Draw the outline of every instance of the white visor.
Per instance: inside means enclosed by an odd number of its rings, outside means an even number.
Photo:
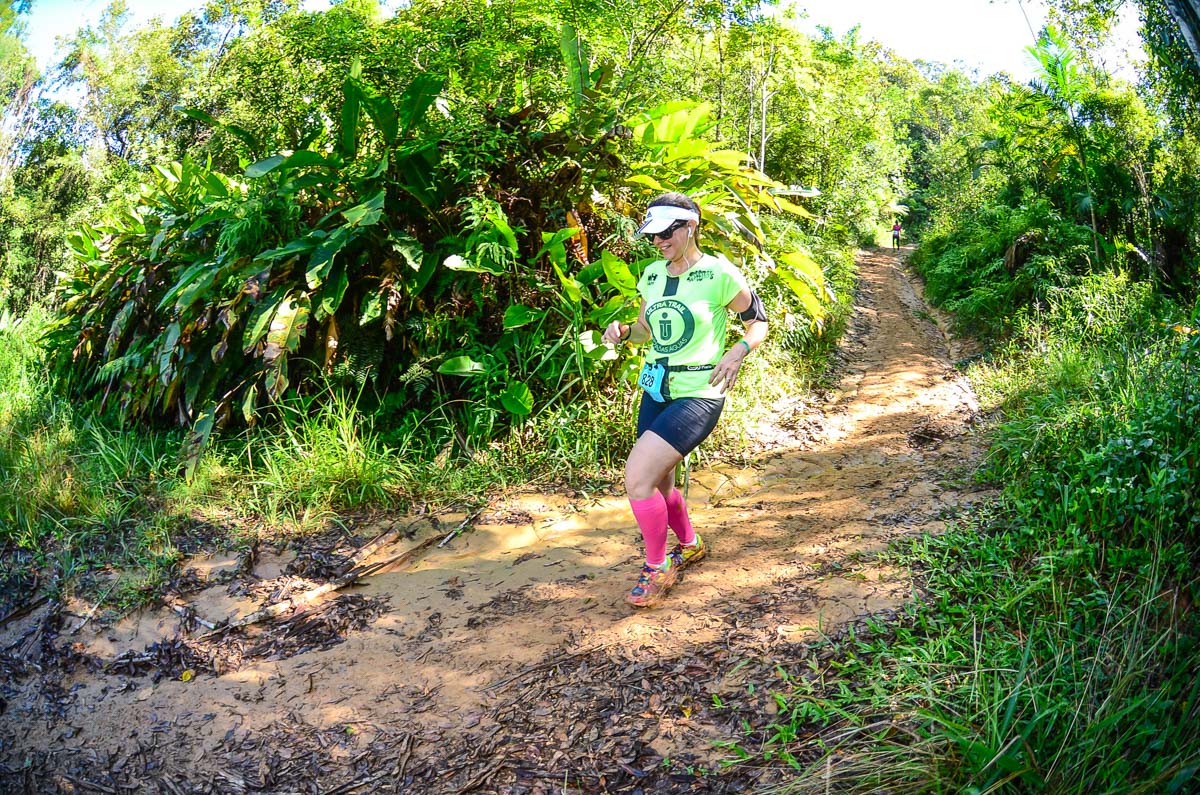
[[[678,220],[699,221],[699,215],[691,210],[673,206],[660,205],[649,207],[642,224],[637,231],[638,234],[650,235],[659,233],[664,231],[673,223]]]

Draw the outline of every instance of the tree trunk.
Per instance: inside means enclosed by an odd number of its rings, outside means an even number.
[[[1184,39],[1192,53],[1195,60],[1200,66],[1200,0],[1164,0],[1169,12],[1176,22]]]

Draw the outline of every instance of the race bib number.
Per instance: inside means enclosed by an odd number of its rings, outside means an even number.
[[[665,367],[661,364],[653,364],[646,362],[643,367],[638,380],[639,386],[657,402],[666,402],[662,392],[667,372]]]

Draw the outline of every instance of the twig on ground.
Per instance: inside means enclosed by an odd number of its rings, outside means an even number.
[[[194,610],[183,603],[175,601],[166,601],[165,604],[185,620],[190,620],[205,627],[210,630],[216,630],[217,624],[209,621],[199,616]]]
[[[401,529],[394,528],[397,522],[393,521],[390,529],[378,535],[355,553],[345,566],[344,571],[350,571],[383,547],[396,541],[408,531],[424,521],[428,521],[431,517],[423,516],[407,524]]]
[[[70,633],[72,636],[78,634],[86,624],[88,624],[108,596],[113,590],[119,580],[114,580],[113,582],[103,595],[99,598],[85,617]]]
[[[484,506],[481,506],[470,514],[452,531],[438,544],[438,548],[442,548],[446,544],[462,531],[469,524],[473,526],[474,522],[483,511]]]

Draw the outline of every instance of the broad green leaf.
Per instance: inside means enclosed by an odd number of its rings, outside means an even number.
[[[627,184],[640,185],[648,188],[657,193],[665,192],[664,186],[656,179],[646,174],[635,174],[626,178],[625,181]]]
[[[234,215],[233,211],[223,208],[221,209],[215,209],[201,215],[187,228],[186,233],[190,235],[206,225],[215,221],[228,219]],[[154,255],[151,254],[152,260]]]
[[[382,298],[378,292],[372,292],[365,297],[361,309],[359,320],[359,325],[364,326],[383,316],[383,305]]]
[[[582,106],[583,98],[583,93],[589,86],[590,69],[589,58],[585,45],[572,24],[564,23],[561,28],[560,39],[560,49],[567,71],[567,84],[572,96],[572,107],[577,111]]]
[[[601,253],[601,262],[608,282],[623,294],[630,295],[636,292],[637,281],[630,271],[627,264],[606,249]]]
[[[390,99],[384,96],[364,96],[363,101],[368,114],[383,139],[384,145],[389,148],[395,145],[399,132],[399,121],[396,109]]]
[[[808,255],[801,251],[794,251],[783,254],[780,259],[796,271],[810,280],[815,290],[819,291],[819,286],[823,284],[825,280],[824,273],[820,265]]]
[[[341,161],[336,158],[328,158],[316,152],[301,149],[288,156],[279,166],[284,169],[293,169],[314,166],[337,168],[341,166]]]
[[[501,234],[507,246],[514,254],[518,252],[518,243],[514,231],[501,211],[498,210],[493,213],[489,213],[488,218],[491,223]]]
[[[272,261],[312,251],[318,244],[317,240],[309,236],[295,238],[282,247],[261,252],[255,257],[255,261]]]
[[[549,256],[552,262],[565,266],[566,262],[565,241],[575,236],[579,230],[572,227],[567,227],[552,233],[542,232],[543,245],[536,255],[532,258],[531,263],[535,263],[540,260],[542,256]]]
[[[357,142],[361,105],[361,93],[355,83],[358,76],[361,72],[361,56],[355,55],[352,61],[350,73],[343,85],[343,102],[339,140],[340,153],[348,160],[353,160],[357,153]]]
[[[118,312],[111,325],[105,349],[105,356],[109,357],[116,353],[120,340],[131,317],[136,303],[135,299],[129,299]]]
[[[386,196],[386,190],[382,189],[361,203],[342,212],[343,216],[351,226],[369,226],[378,222],[382,216],[382,211]]]
[[[249,314],[243,336],[243,351],[249,354],[266,333],[270,321],[284,300],[284,295],[278,290],[257,304]]]
[[[479,273],[486,273],[497,275],[505,273],[504,267],[488,261],[475,262],[471,261],[458,254],[454,254],[445,258],[443,265],[450,270]]]
[[[401,135],[407,135],[412,128],[423,119],[424,115],[442,90],[446,79],[430,73],[423,73],[412,81],[401,96],[396,108],[397,114],[401,127]]]
[[[528,415],[532,412],[533,402],[533,394],[527,385],[521,382],[511,382],[500,396],[501,402],[505,409],[514,415],[523,417]]]
[[[505,311],[503,325],[506,330],[518,328],[540,319],[545,315],[545,311],[539,311],[523,305],[518,304],[516,305],[510,305]]]
[[[179,293],[175,306],[176,312],[182,314],[194,303],[207,294],[216,278],[222,270],[214,263],[197,278],[188,283]]]
[[[724,168],[731,170],[736,170],[741,168],[745,165],[747,158],[745,153],[735,150],[715,150],[707,152],[707,156],[710,161]]]
[[[442,363],[438,368],[437,372],[443,374],[461,376],[470,376],[475,374],[484,372],[484,368],[482,364],[473,360],[469,356],[461,355],[449,359]]]
[[[579,284],[573,279],[567,277],[559,266],[557,262],[552,262],[552,266],[564,289],[564,293],[571,302],[578,304],[582,304],[582,292]]]
[[[289,298],[281,303],[273,318],[266,336],[266,345],[263,352],[263,360],[267,368],[267,395],[277,401],[288,387],[287,367],[287,358],[297,350],[308,324],[309,316],[309,302],[306,297]]]
[[[355,235],[350,227],[340,227],[318,246],[311,257],[306,270],[306,283],[310,289],[315,289],[321,285],[327,276],[335,256],[340,251],[354,239]]]
[[[189,117],[205,123],[214,128],[223,130],[240,139],[246,144],[252,153],[258,152],[261,148],[261,144],[253,134],[243,128],[236,125],[222,123],[210,115],[198,109],[175,106],[177,111]]]
[[[316,315],[317,319],[322,319],[336,313],[342,302],[349,283],[346,267],[338,267],[334,270],[333,278],[326,282],[321,293],[321,298]]]
[[[814,324],[818,324],[825,318],[825,308],[818,296],[817,290],[806,275],[801,277],[787,265],[776,265],[773,272],[785,283],[800,300],[805,310]]]
[[[210,172],[205,177],[205,184],[208,190],[209,194],[218,198],[227,198],[229,195],[228,187],[219,175]]]
[[[156,309],[160,311],[177,300],[182,293],[198,280],[203,280],[210,285],[219,267],[215,262],[204,260],[194,264],[182,273],[177,281],[164,295]]]
[[[245,170],[245,177],[252,179],[259,178],[269,173],[275,169],[287,159],[282,155],[276,155],[251,164]]]
[[[402,257],[413,271],[419,271],[424,260],[425,252],[420,242],[412,236],[400,231],[393,231],[388,238],[393,250]]]

